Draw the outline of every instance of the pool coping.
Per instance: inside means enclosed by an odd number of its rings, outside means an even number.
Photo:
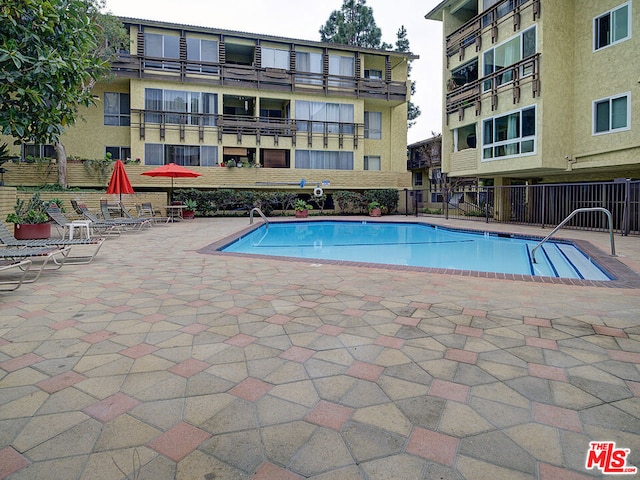
[[[428,267],[420,267],[340,260],[308,259],[295,257],[229,252],[225,252],[218,250],[263,226],[265,222],[259,222],[251,225],[206,246],[197,250],[198,253],[211,255],[250,258],[257,258],[309,264],[320,264],[370,268],[379,268],[389,270],[421,272],[445,275],[530,282],[535,283],[581,286],[590,286],[612,288],[640,288],[640,275],[631,269],[615,257],[607,254],[590,242],[585,240],[558,237],[554,237],[554,241],[560,241],[574,244],[610,274],[616,278],[607,281],[599,280],[589,280],[536,276],[520,274],[514,274]],[[409,223],[433,226],[439,228],[465,232],[507,235],[514,238],[537,240],[542,240],[544,236],[514,233],[489,231],[480,229],[443,226],[424,221],[405,219],[401,221],[393,219],[384,220],[385,223]],[[302,219],[294,218],[284,218],[268,222],[272,224],[295,222],[299,223],[319,221],[352,222],[361,222],[366,220],[360,219],[336,219],[323,217]],[[380,222],[379,218],[374,220],[367,219],[370,223]]]

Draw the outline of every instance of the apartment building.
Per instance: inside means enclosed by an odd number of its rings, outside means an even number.
[[[444,172],[453,177],[470,176],[493,180],[495,186],[513,183],[571,182],[640,177],[640,16],[638,0],[445,0],[426,15],[427,19],[443,22],[444,41],[442,163]]]
[[[140,160],[140,166],[150,167],[171,162],[190,167],[203,174],[197,181],[198,188],[272,188],[277,185],[299,183],[303,177],[312,185],[326,179],[333,189],[408,188],[412,179],[406,169],[407,104],[411,90],[407,74],[408,61],[419,57],[412,54],[331,44],[248,33],[128,18],[120,18],[130,33],[131,47],[112,64],[112,75],[93,89],[99,105],[80,112],[82,119],[66,132],[62,140],[69,156],[92,159],[111,154],[112,158]],[[24,145],[20,155],[53,156],[52,146]],[[135,177],[137,186],[156,185],[158,180],[147,177]]]

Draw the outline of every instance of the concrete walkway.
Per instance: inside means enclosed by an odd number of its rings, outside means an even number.
[[[92,265],[65,266],[14,292],[0,294],[0,479],[182,479],[316,479],[576,480],[603,477],[602,469],[585,469],[590,442],[615,442],[616,448],[628,449],[625,466],[640,466],[640,287],[606,288],[480,278],[460,275],[204,254],[195,251],[248,225],[245,219],[197,219],[107,240]],[[640,238],[616,236],[618,261],[640,273]],[[607,234],[563,231],[562,236],[587,240],[605,250],[609,247]],[[508,230],[544,236],[550,230],[509,226]],[[462,227],[506,229],[497,225],[463,221]],[[458,222],[426,219],[454,225]]]

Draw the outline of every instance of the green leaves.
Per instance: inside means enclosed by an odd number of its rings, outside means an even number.
[[[373,8],[366,6],[366,0],[343,0],[343,4],[340,10],[335,10],[331,13],[329,18],[319,31],[321,35],[321,41],[331,43],[343,44],[368,48],[389,48],[390,46],[385,43],[381,43],[382,34],[381,29],[377,27],[373,14]]]
[[[18,0],[10,2],[4,2],[0,8],[0,131],[21,140],[42,143],[56,142],[66,126],[74,123],[79,106],[87,106],[93,103],[91,87],[100,76],[108,73],[108,63],[95,53],[98,45],[103,41],[97,21],[101,16],[98,8],[102,5],[92,0]]]

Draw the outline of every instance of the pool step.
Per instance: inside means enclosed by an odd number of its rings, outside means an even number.
[[[605,281],[610,279],[603,271],[573,245],[560,243],[550,243],[541,246],[536,257],[538,263],[531,264],[537,275],[549,276],[561,278],[568,278],[592,280],[601,280]]]
[[[580,279],[581,276],[578,270],[574,268],[572,264],[568,262],[566,257],[558,247],[558,244],[552,243],[542,245],[541,249],[545,255],[553,265],[555,276],[562,278],[573,278]]]
[[[557,247],[580,273],[584,279],[593,280],[610,280],[610,278],[596,265],[586,256],[571,245],[565,244],[555,244]]]

